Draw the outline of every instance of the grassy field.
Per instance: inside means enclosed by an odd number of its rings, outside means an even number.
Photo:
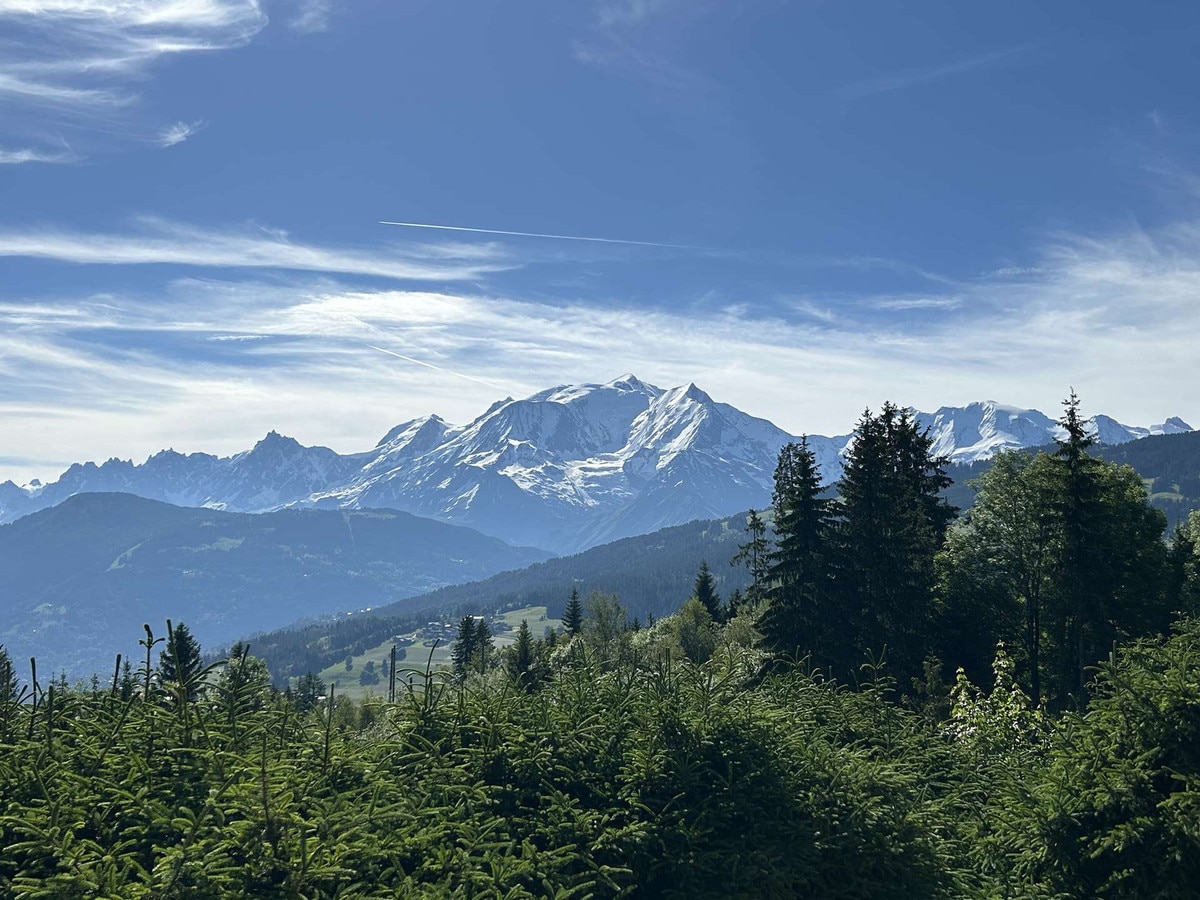
[[[324,683],[334,683],[338,693],[357,700],[370,695],[386,697],[389,679],[383,675],[385,662],[389,664],[392,645],[406,639],[413,642],[397,649],[398,678],[407,677],[406,669],[424,670],[428,663],[434,670],[449,667],[456,623],[440,623],[451,627],[438,629],[432,623],[423,630],[395,635],[360,655],[351,657],[349,670],[344,662],[336,663],[317,674]],[[535,638],[542,636],[546,628],[561,629],[561,620],[546,618],[546,606],[536,606],[511,611],[489,618],[497,649],[513,644],[521,620],[526,620]],[[369,663],[379,677],[379,683],[367,685],[360,684],[360,676]]]

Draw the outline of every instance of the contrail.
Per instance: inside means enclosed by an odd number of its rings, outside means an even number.
[[[458,372],[383,348],[363,341],[364,346],[394,357],[444,373],[448,374],[487,386],[496,390],[505,391],[506,389],[499,385],[462,373]]]
[[[699,251],[714,249],[697,246],[596,237],[562,235],[558,234],[534,233],[458,226],[387,221],[382,221],[378,224],[404,227],[510,236],[589,242]]]

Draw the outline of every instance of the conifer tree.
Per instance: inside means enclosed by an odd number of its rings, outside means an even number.
[[[799,443],[789,443],[780,451],[774,477],[773,505],[777,546],[761,560],[767,567],[764,579],[768,604],[760,623],[767,647],[775,652],[795,656],[813,652],[825,659],[831,654],[830,637],[834,625],[832,609],[827,608],[827,546],[831,521],[830,501],[822,496],[819,471],[815,456],[804,436]]]
[[[716,589],[714,579],[706,561],[702,561],[698,573],[694,582],[693,597],[701,602],[715,623],[723,620],[720,596]]]
[[[136,678],[133,672],[131,662],[126,658],[122,664],[118,691],[120,698],[124,701],[130,700],[133,695],[136,688]]]
[[[0,643],[0,743],[7,743],[12,739],[20,703],[19,684],[14,666],[10,656],[4,646]]]
[[[475,661],[481,674],[486,672],[489,664],[494,646],[493,634],[485,617],[481,616],[477,620],[475,635]]]
[[[562,621],[568,636],[572,638],[579,634],[583,625],[583,604],[579,596],[577,589],[573,587],[565,609]]]
[[[477,633],[474,616],[467,615],[460,620],[456,639],[452,651],[451,657],[453,672],[460,678],[465,677],[471,667],[476,654],[477,643],[476,639]]]
[[[750,509],[747,514],[745,529],[748,538],[747,542],[739,546],[738,551],[731,560],[731,566],[744,565],[750,574],[751,582],[745,593],[745,600],[750,606],[759,603],[766,595],[771,564],[771,545],[766,536],[766,525],[755,509]]]
[[[1200,511],[1193,511],[1187,520],[1179,524],[1172,539],[1168,556],[1168,568],[1166,602],[1167,608],[1173,612],[1194,616],[1200,613]]]
[[[527,621],[523,619],[520,624],[515,642],[506,655],[505,660],[506,668],[510,677],[528,690],[532,686],[531,671],[535,661],[535,651],[531,631]]]
[[[1085,682],[1086,652],[1089,612],[1087,608],[1095,573],[1093,547],[1089,545],[1088,534],[1095,516],[1096,485],[1094,476],[1097,461],[1086,452],[1094,442],[1080,413],[1077,394],[1072,387],[1067,399],[1063,401],[1064,412],[1058,423],[1066,434],[1055,441],[1057,447],[1054,456],[1059,465],[1060,492],[1057,499],[1063,540],[1062,577],[1063,594],[1055,616],[1056,636],[1061,649],[1059,655],[1062,665],[1059,672],[1060,687],[1076,689],[1081,694]]]
[[[303,713],[315,708],[318,702],[324,693],[324,686],[316,674],[310,671],[306,673],[298,680],[295,693],[295,701],[297,709]]]
[[[730,620],[740,614],[747,604],[746,599],[739,588],[734,588],[730,594],[728,602],[728,613]]]
[[[949,483],[944,470],[946,460],[932,454],[932,439],[921,430],[909,411],[886,402],[877,417],[867,409],[856,428],[839,485],[841,515],[835,532],[838,600],[852,631],[858,654],[885,652],[893,672],[903,676],[920,674],[926,653],[931,645],[931,599],[936,576],[934,561],[955,512],[939,494]]]
[[[173,685],[185,692],[187,699],[192,700],[197,696],[201,687],[200,676],[203,668],[200,647],[184,622],[173,625],[168,621],[168,637],[159,658],[159,673],[164,686]]]

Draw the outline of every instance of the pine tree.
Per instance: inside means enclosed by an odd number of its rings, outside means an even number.
[[[715,623],[723,620],[720,596],[716,589],[714,579],[706,561],[702,561],[698,573],[694,582],[693,597],[701,602]]]
[[[131,664],[129,660],[125,659],[122,664],[118,692],[121,700],[126,701],[131,699],[136,688],[136,678],[133,672]]]
[[[735,588],[730,592],[728,603],[728,614],[730,619],[734,618],[742,612],[747,604],[746,599],[739,588]]]
[[[579,634],[583,625],[583,604],[576,588],[572,588],[571,594],[565,609],[562,621],[568,636],[572,638]]]
[[[826,660],[832,654],[831,637],[835,626],[833,610],[829,609],[827,546],[831,524],[831,503],[822,495],[819,468],[806,436],[798,443],[789,443],[780,451],[774,477],[773,505],[777,546],[760,560],[767,566],[764,578],[768,603],[760,622],[765,644],[774,652],[796,657],[809,653]]]
[[[203,669],[200,647],[185,623],[172,624],[168,620],[168,638],[159,658],[159,672],[164,687],[174,686],[176,690],[182,691],[188,700],[195,699],[201,687],[201,676]]]
[[[494,645],[493,635],[486,618],[481,616],[477,620],[475,635],[475,661],[481,674],[485,673],[489,665]]]
[[[1191,616],[1200,614],[1200,511],[1193,511],[1187,520],[1178,524],[1170,546],[1167,565],[1166,605],[1169,610]]]
[[[747,542],[739,546],[738,551],[730,561],[731,565],[745,565],[752,580],[745,593],[746,602],[752,606],[760,602],[766,595],[769,582],[771,544],[766,535],[766,525],[755,509],[750,509],[747,514],[745,529],[748,537]]]
[[[12,740],[16,724],[21,699],[16,671],[9,654],[4,646],[0,643],[0,744],[8,743]]]
[[[456,639],[452,651],[451,657],[453,672],[460,678],[464,678],[470,669],[476,654],[476,627],[474,617],[467,615],[460,620]]]
[[[1046,617],[1046,647],[1056,664],[1046,673],[1051,699],[1063,704],[1070,693],[1083,699],[1090,667],[1108,656],[1113,642],[1134,634],[1163,632],[1168,625],[1166,548],[1161,539],[1166,525],[1165,515],[1149,507],[1141,479],[1129,468],[1110,464],[1087,453],[1094,439],[1080,413],[1078,398],[1073,389],[1064,404],[1064,413],[1059,423],[1064,432],[1052,457],[1055,471],[1051,507],[1061,533],[1061,561],[1057,572],[1056,589]]]
[[[508,652],[505,659],[506,669],[510,677],[527,689],[532,687],[531,671],[535,661],[535,656],[532,635],[527,621],[523,619],[520,624],[515,642]]]
[[[886,402],[877,417],[867,410],[856,427],[839,486],[841,516],[835,531],[838,603],[851,630],[858,654],[885,654],[893,672],[900,676],[916,676],[922,672],[924,658],[934,641],[931,631],[932,594],[936,578],[935,557],[955,512],[939,494],[950,483],[943,470],[947,461],[932,454],[932,439],[921,430],[909,411]]]
[[[1059,659],[1063,662],[1058,675],[1060,688],[1076,690],[1081,697],[1086,678],[1086,659],[1090,616],[1087,608],[1095,573],[1093,547],[1089,545],[1088,534],[1095,516],[1096,485],[1095,480],[1096,460],[1086,452],[1095,440],[1087,431],[1085,420],[1080,415],[1078,396],[1072,387],[1068,398],[1063,401],[1064,412],[1058,423],[1066,434],[1056,440],[1057,447],[1054,456],[1059,464],[1060,491],[1058,505],[1063,538],[1062,582],[1064,588],[1062,602],[1054,612],[1056,637],[1060,647]]]
[[[295,694],[295,701],[298,711],[305,712],[314,709],[324,694],[324,685],[314,672],[310,671],[298,679]]]

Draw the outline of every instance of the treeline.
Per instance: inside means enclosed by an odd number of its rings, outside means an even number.
[[[1200,430],[1180,434],[1158,435],[1117,445],[1096,445],[1091,452],[1097,457],[1119,465],[1131,466],[1147,484],[1150,504],[1165,513],[1169,529],[1186,520],[1192,511],[1200,510]],[[954,482],[946,491],[948,502],[966,509],[974,502],[974,491],[971,485],[992,467],[992,459],[972,463],[948,466],[947,473]],[[1039,449],[1018,451],[1031,456],[1041,452],[1054,452],[1052,445]]]
[[[807,663],[846,681],[866,659],[883,659],[902,684],[920,692],[961,666],[975,679],[984,675],[998,643],[1007,646],[1024,690],[1055,708],[1084,701],[1089,668],[1107,656],[1115,642],[1166,632],[1178,612],[1196,612],[1192,531],[1184,522],[1167,548],[1164,514],[1150,506],[1141,478],[1132,470],[1090,454],[1091,440],[1073,393],[1061,421],[1065,434],[1051,453],[1000,453],[977,484],[975,503],[961,519],[945,501],[945,461],[932,455],[931,442],[907,412],[889,404],[877,416],[868,411],[858,423],[834,500],[822,494],[814,457],[805,440],[783,449],[775,477],[772,541],[757,515],[751,515],[741,557],[753,577],[746,594],[760,610],[757,621],[769,651]]]

